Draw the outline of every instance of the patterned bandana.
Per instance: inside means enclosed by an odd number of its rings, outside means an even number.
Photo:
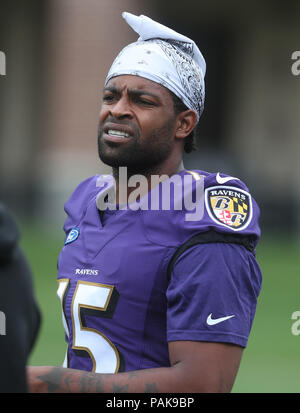
[[[196,112],[198,122],[204,108],[205,90],[204,80],[206,69],[206,63],[200,51],[194,41],[162,25],[143,15],[138,16],[125,12],[121,14],[126,21],[140,36],[137,41],[126,46],[119,54],[114,61],[110,69],[105,82],[105,86],[109,80],[114,77],[127,74],[140,76],[148,79],[160,84],[168,89],[181,99],[186,106]]]

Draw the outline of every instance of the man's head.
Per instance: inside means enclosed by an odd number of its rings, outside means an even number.
[[[130,44],[121,51],[111,66],[106,79],[99,126],[99,154],[102,161],[114,167],[126,166],[139,173],[147,170],[160,169],[159,165],[165,162],[175,163],[182,159],[183,150],[190,152],[193,147],[193,131],[200,118],[204,105],[204,79],[206,68],[205,60],[195,43],[190,39],[144,16],[138,17],[128,13],[123,13],[123,17],[127,22],[140,36],[137,42]],[[126,127],[128,134],[118,138],[122,130],[126,134]]]
[[[192,132],[196,125],[197,119],[195,111],[179,105],[174,95],[167,89],[157,83],[139,76],[127,75],[122,75],[110,79],[103,91],[103,101],[100,113],[98,142],[99,156],[103,162],[115,168],[126,165],[134,174],[156,170],[161,170],[162,165],[167,162],[177,162],[181,159],[186,139]]]

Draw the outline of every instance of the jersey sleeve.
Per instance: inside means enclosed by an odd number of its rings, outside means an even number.
[[[172,177],[173,183],[170,179],[163,182],[161,187],[162,199],[169,199],[170,208],[148,211],[143,216],[148,239],[157,244],[177,248],[195,236],[206,233],[212,235],[208,242],[216,240],[217,236],[221,239],[235,239],[248,244],[254,249],[259,241],[261,233],[259,222],[260,216],[260,209],[245,183],[237,178],[216,174],[205,174],[200,171],[193,171],[193,175],[187,173]]]
[[[246,347],[249,335],[253,322],[262,280],[260,268],[253,254],[242,245],[219,243],[198,244],[184,252],[177,260],[173,268],[167,294],[168,309],[167,314],[167,341],[174,341],[186,340],[191,341],[202,341],[230,343]]]

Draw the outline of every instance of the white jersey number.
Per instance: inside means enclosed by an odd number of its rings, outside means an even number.
[[[84,316],[90,314],[97,316],[102,316],[106,317],[112,315],[114,309],[113,304],[115,297],[118,294],[114,286],[82,281],[78,281],[75,290],[72,301],[71,311],[73,332],[73,336],[72,349],[76,352],[84,351],[88,353],[93,363],[93,367],[92,371],[96,373],[115,373],[119,371],[120,365],[120,355],[115,345],[106,337],[100,332],[92,328],[88,328],[85,323]],[[66,318],[64,312],[64,299],[69,283],[69,279],[60,279],[57,294],[62,304],[63,312],[63,324],[67,335],[69,338],[69,330]],[[63,366],[66,366],[66,358]]]

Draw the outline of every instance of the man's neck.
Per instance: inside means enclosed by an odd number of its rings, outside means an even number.
[[[165,179],[167,179],[173,175],[178,173],[184,170],[183,160],[180,161],[176,167],[164,168],[163,169],[159,168],[152,168],[151,170],[137,171],[133,171],[126,167],[119,167],[112,170],[114,179],[116,184],[116,204],[127,204],[130,193],[137,189],[138,186],[140,186],[140,181],[145,182],[144,189],[140,188],[140,195],[143,196],[147,194],[153,187],[155,185]],[[135,188],[132,184],[129,187],[129,181],[130,179],[135,182],[135,178],[137,183]],[[153,176],[161,177],[161,179],[154,180]]]

